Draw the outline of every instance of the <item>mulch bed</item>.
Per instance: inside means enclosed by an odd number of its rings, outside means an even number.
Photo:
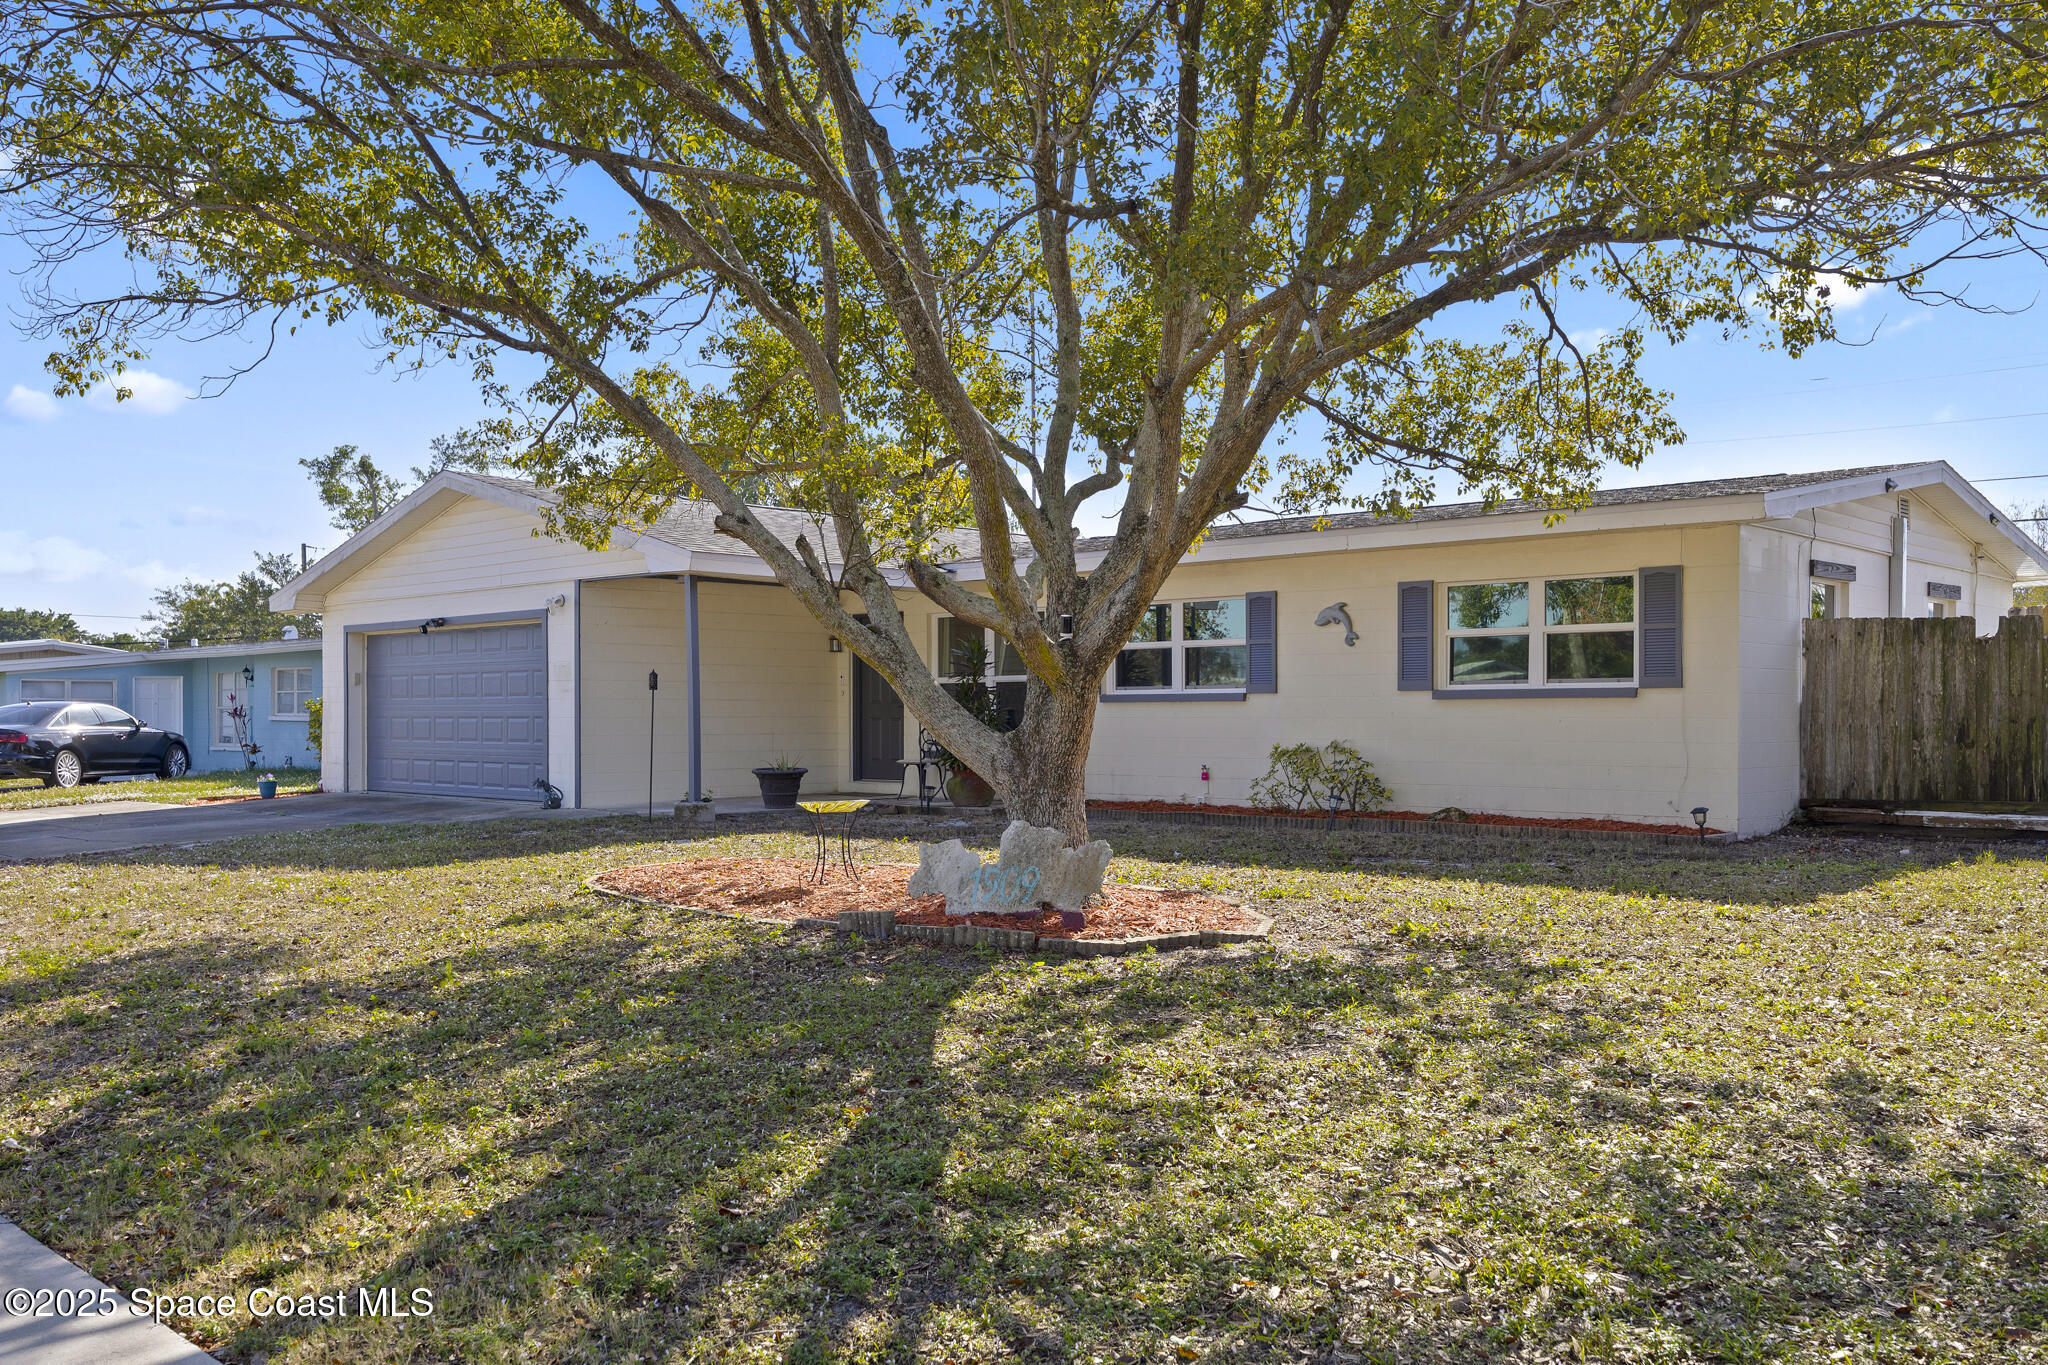
[[[314,791],[304,791],[280,792],[270,798],[264,798],[259,795],[242,795],[201,797],[178,803],[187,806],[195,806],[238,803],[247,801],[288,799],[294,797],[316,794]]]
[[[592,880],[600,887],[649,900],[784,923],[803,918],[833,919],[840,911],[893,910],[895,923],[923,925],[964,924],[1031,931],[1042,938],[1114,940],[1207,930],[1238,932],[1257,929],[1261,919],[1231,902],[1199,892],[1106,884],[1101,901],[1087,910],[1087,926],[1079,931],[1064,928],[1057,912],[1048,908],[1032,915],[979,914],[948,917],[943,896],[910,898],[906,885],[915,868],[905,864],[863,864],[859,884],[835,868],[825,885],[809,883],[813,865],[807,860],[760,857],[715,857],[686,862],[637,865],[607,870]]]
[[[1372,819],[1412,821],[1443,824],[1466,824],[1639,833],[1697,835],[1701,832],[1694,825],[1654,824],[1609,819],[1520,817],[1483,813],[1469,813],[1459,820],[1438,820],[1430,813],[1406,811],[1377,810],[1369,811],[1338,811],[1337,820]],[[1178,803],[1158,800],[1127,801],[1089,800],[1088,810],[1186,814],[1227,814],[1327,821],[1330,813],[1322,811],[1256,807],[1247,805]],[[1707,835],[1725,832],[1709,826]]]

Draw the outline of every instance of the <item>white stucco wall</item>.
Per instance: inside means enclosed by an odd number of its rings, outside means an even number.
[[[580,804],[588,806],[629,806],[647,801],[649,789],[650,693],[646,683],[650,670],[658,674],[659,686],[652,694],[653,798],[659,809],[689,795],[688,667],[684,585],[661,577],[586,581],[581,587],[581,720]]]
[[[1428,811],[1444,807],[1527,816],[1616,818],[1648,823],[1689,824],[1689,809],[1705,804],[1716,827],[1733,828],[1737,817],[1736,532],[1724,525],[1592,533],[1558,530],[1515,540],[1205,563],[1199,558],[1172,574],[1161,597],[1182,598],[1274,590],[1278,613],[1278,692],[1234,702],[1118,702],[1101,707],[1088,768],[1090,793],[1101,798],[1199,799],[1203,762],[1212,769],[1211,800],[1243,802],[1276,743],[1348,739],[1372,760],[1399,808]],[[1395,600],[1397,582],[1611,574],[1670,564],[1683,565],[1685,687],[1643,690],[1634,698],[1441,699],[1396,689]],[[1313,626],[1320,609],[1346,601],[1361,639],[1346,648],[1341,628]]]
[[[849,655],[829,653],[827,633],[789,591],[774,582],[760,585],[712,581],[699,584],[704,782],[717,798],[745,797],[759,790],[751,771],[784,755],[809,768],[803,790],[821,792],[844,789],[851,746]]]
[[[1747,836],[1769,832],[1783,825],[1796,810],[1799,797],[1799,712],[1802,624],[1811,611],[1808,557],[1850,562],[1847,548],[1838,544],[1810,550],[1809,542],[1758,525],[1741,526],[1738,622],[1740,747],[1739,833]],[[1850,586],[1850,602],[1858,608],[1870,602],[1874,586],[1875,610],[1854,613],[1883,616],[1887,589],[1885,567],[1881,560],[1873,573],[1859,568],[1858,578]]]
[[[1200,799],[1202,764],[1212,769],[1211,800],[1244,801],[1274,744],[1349,739],[1374,761],[1399,807],[1686,825],[1691,807],[1708,806],[1712,825],[1754,835],[1776,827],[1796,808],[1800,622],[1806,617],[1809,557],[1856,564],[1849,614],[1884,614],[1894,496],[1745,524],[1735,506],[1688,505],[1690,524],[1647,527],[1616,523],[1661,514],[1614,508],[1543,530],[1535,519],[1473,527],[1447,522],[1415,526],[1415,541],[1302,552],[1314,539],[1217,542],[1172,574],[1162,599],[1277,592],[1279,691],[1232,702],[1114,702],[1101,706],[1087,770],[1094,797]],[[654,579],[637,551],[591,551],[536,536],[537,517],[465,497],[325,591],[327,707],[323,778],[331,791],[362,789],[363,625],[516,614],[547,622],[550,777],[578,804],[627,806],[647,799],[646,671],[659,669],[654,798],[662,804],[686,794],[688,705],[682,583]],[[1683,688],[1642,690],[1635,698],[1440,698],[1395,687],[1395,584],[1623,573],[1670,563],[1684,566]],[[784,754],[808,766],[807,792],[850,787],[852,655],[828,651],[825,630],[778,584],[699,582],[704,784],[720,798],[753,794],[751,768]],[[1937,494],[1915,493],[1908,608],[1922,611],[1925,579],[1963,583],[1961,610],[1988,632],[2010,601],[2011,583]],[[901,597],[912,637],[930,657],[936,612],[922,597]],[[1312,625],[1319,610],[1346,601],[1361,639],[1346,648],[1341,628]],[[914,750],[918,720],[905,714],[905,755]]]
[[[1892,494],[1817,507],[1796,516],[1741,526],[1741,832],[1752,835],[1779,827],[1796,811],[1800,797],[1799,714],[1803,675],[1802,630],[1810,610],[1811,560],[1854,565],[1857,578],[1842,587],[1838,609],[1843,617],[1884,617],[1890,612],[1890,567],[1899,496]],[[1927,610],[1929,580],[1959,585],[1963,593],[1955,614],[1974,617],[1978,634],[1991,635],[2012,600],[2012,577],[1982,550],[1983,538],[1941,491],[1909,490],[1905,615],[1922,616]]]
[[[1925,587],[1929,580],[1960,585],[1963,593],[1955,614],[1975,617],[1979,635],[1996,633],[1996,620],[2011,607],[2013,576],[1989,555],[1980,553],[1994,537],[1988,527],[1981,530],[1944,490],[1916,489],[1905,493],[1912,512],[1907,540],[1906,615],[1924,615],[1927,603]],[[1842,615],[1852,617],[1884,617],[1889,611],[1889,573],[1898,495],[1891,494],[1818,507],[1789,518],[1760,521],[1749,528],[1751,534],[1773,533],[1799,543],[1798,555],[1773,561],[1772,573],[1787,573],[1798,580],[1800,593],[1808,591],[1808,560],[1819,559],[1856,566],[1857,578],[1846,586]]]
[[[326,592],[323,607],[323,672],[328,696],[323,721],[322,782],[328,791],[364,790],[366,766],[362,730],[364,697],[362,636],[350,627],[480,615],[528,617],[546,622],[548,761],[550,779],[576,801],[576,632],[575,589],[578,579],[646,572],[644,557],[632,551],[594,552],[537,535],[539,518],[477,499],[463,498]],[[548,605],[557,594],[566,599],[560,610]],[[334,704],[345,688],[345,705]]]

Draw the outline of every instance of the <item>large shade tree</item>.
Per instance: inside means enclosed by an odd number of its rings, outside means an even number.
[[[1082,775],[1099,681],[1167,573],[1215,520],[1251,505],[1411,507],[1440,488],[1573,504],[1607,462],[1631,463],[1679,433],[1636,367],[1645,343],[1705,326],[1799,348],[1833,335],[1829,288],[1882,282],[1935,299],[1943,260],[2033,247],[2031,216],[2043,210],[2045,29],[2037,6],[1978,0],[1016,0],[994,5],[832,4],[793,0],[0,0],[0,125],[12,206],[52,267],[106,242],[126,250],[136,278],[114,293],[67,294],[60,268],[35,295],[68,390],[115,371],[165,330],[365,324],[398,364],[460,358],[503,410],[482,432],[563,493],[562,526],[588,538],[683,494],[715,502],[720,529],[743,543],[1023,817],[1083,835]],[[903,625],[894,584],[1010,642],[1028,674],[1021,727],[1006,736],[975,722],[938,684]],[[1077,564],[1076,509],[1098,495],[1116,509],[1113,543],[1097,564]],[[745,506],[764,491],[821,513],[813,536],[778,539]],[[1626,321],[1598,339],[1572,329],[1570,306],[1593,295]],[[983,576],[949,577],[938,561],[967,550]]]

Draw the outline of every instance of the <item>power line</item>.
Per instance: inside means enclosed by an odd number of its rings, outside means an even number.
[[[2000,366],[1930,375],[1895,377],[1886,379],[1848,383],[1834,383],[1819,379],[1810,382],[1818,385],[1826,382],[1826,387],[1817,387],[1772,391],[1751,396],[1759,398],[1816,395],[1874,387],[1887,387],[1900,384],[2014,372],[2048,367],[2048,361]]]
[[[1970,424],[2034,418],[2048,416],[2048,409],[2023,413],[1967,418],[1938,419],[1922,422],[1786,433],[1777,433],[1685,441],[1688,446],[1816,437],[1846,434],[1858,434],[1962,424]]]
[[[140,621],[149,618],[136,614],[122,614],[90,613],[71,611],[61,611],[54,614],[70,616],[74,618],[97,619],[110,619]]]

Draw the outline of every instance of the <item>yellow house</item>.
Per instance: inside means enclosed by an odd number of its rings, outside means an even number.
[[[1105,683],[1087,778],[1092,798],[1243,802],[1274,744],[1348,739],[1373,761],[1399,807],[1675,824],[1703,805],[1713,826],[1751,836],[1780,827],[1797,807],[1800,623],[1812,615],[1974,615],[1985,634],[2011,605],[2015,579],[2048,566],[2048,554],[1943,462],[1606,490],[1550,526],[1540,506],[1451,504],[1396,520],[1348,514],[1220,526],[1177,568]],[[548,492],[515,479],[444,472],[275,594],[275,610],[323,613],[327,696],[322,780],[329,791],[391,790],[536,800],[543,779],[581,807],[658,801],[752,793],[751,769],[785,755],[809,768],[805,790],[894,792],[917,737],[894,694],[822,629],[749,550],[713,531],[708,506],[679,502],[654,525],[595,552],[542,534]],[[949,658],[956,624],[906,586],[898,598],[930,661]],[[770,529],[832,543],[807,513],[761,508]],[[1015,705],[1022,682],[993,654],[998,699]],[[980,571],[971,557],[950,566],[969,584]],[[1101,558],[1101,543],[1082,543],[1082,568]]]

